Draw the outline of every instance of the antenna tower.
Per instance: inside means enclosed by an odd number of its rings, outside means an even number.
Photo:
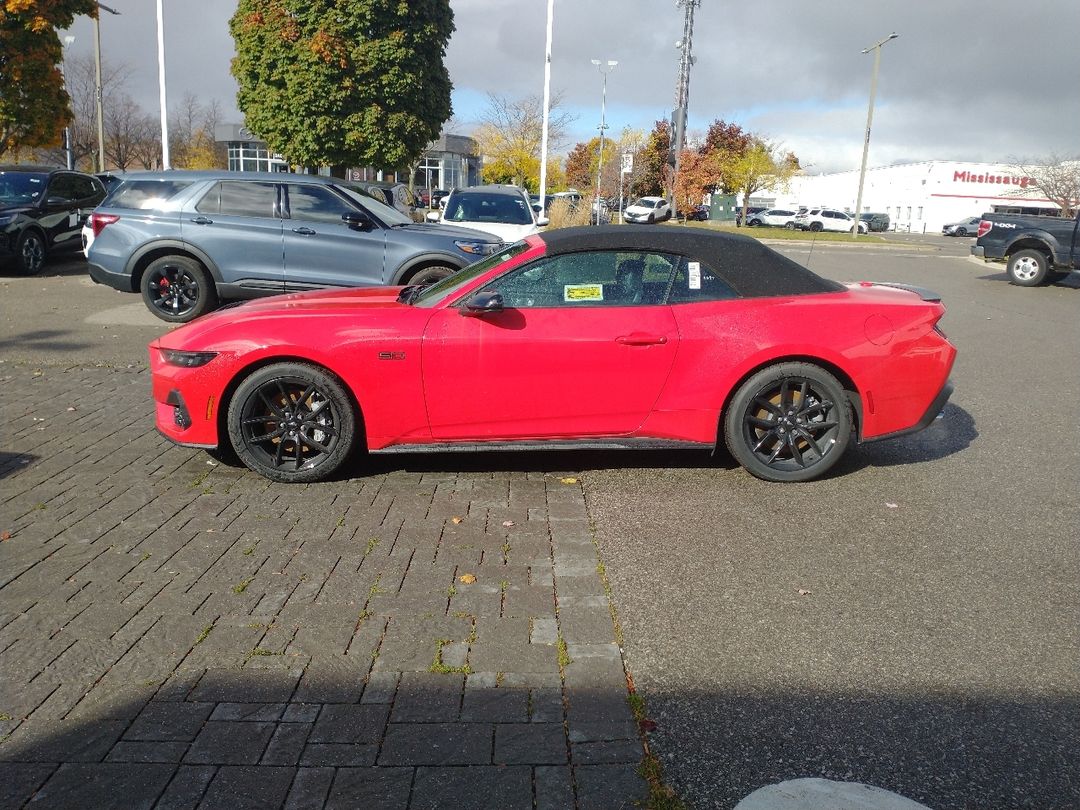
[[[692,53],[692,41],[695,9],[700,5],[701,0],[676,0],[676,7],[681,7],[684,12],[683,36],[675,45],[680,52],[679,69],[676,86],[675,103],[671,123],[671,154],[668,162],[672,168],[669,195],[673,207],[677,207],[674,197],[675,179],[679,170],[680,156],[684,146],[689,97],[689,87],[691,68],[696,60]]]

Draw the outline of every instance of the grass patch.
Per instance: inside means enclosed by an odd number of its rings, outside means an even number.
[[[379,539],[375,537],[371,537],[367,542],[365,552],[365,556],[369,555],[379,544]]]
[[[453,642],[449,639],[438,639],[436,642],[436,650],[434,660],[427,670],[432,673],[443,674],[463,674],[467,675],[472,673],[471,667],[466,663],[459,667],[451,667],[444,663],[442,656],[444,646]]]
[[[283,655],[283,653],[274,652],[274,651],[259,647],[254,647],[249,655],[254,656],[268,656]]]
[[[369,599],[381,594],[385,593],[386,591],[380,588],[379,585],[381,577],[381,574],[378,574],[375,579],[369,591]]]
[[[209,636],[213,629],[213,624],[204,627],[194,642],[194,646],[196,646],[203,642]]]
[[[245,549],[242,551],[242,555],[249,556],[253,555],[256,549],[256,545],[253,545]]]
[[[253,578],[247,578],[233,586],[232,591],[236,594],[240,594],[244,593],[253,580]]]
[[[558,664],[561,670],[572,663],[572,660],[568,654],[568,650],[566,642],[560,634],[557,638],[556,644],[558,655]]]

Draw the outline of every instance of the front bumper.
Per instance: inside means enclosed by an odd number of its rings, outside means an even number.
[[[155,411],[155,426],[160,434],[178,445],[207,449],[215,448],[219,445],[218,424],[222,369],[229,361],[221,356],[205,366],[192,368],[178,367],[165,363],[155,342],[149,348],[152,377],[152,395]]]

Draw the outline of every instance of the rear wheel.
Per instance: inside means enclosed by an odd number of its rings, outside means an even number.
[[[819,232],[823,230],[823,226],[821,222],[812,222],[809,227],[809,230],[813,232]]]
[[[211,278],[201,264],[193,259],[183,256],[170,255],[156,259],[145,270],[140,285],[144,302],[153,314],[167,322],[182,323],[190,321],[212,310],[217,304],[217,294]]]
[[[241,383],[230,404],[227,417],[229,438],[240,460],[250,469],[274,481],[290,483],[303,483],[321,480],[333,474],[347,459],[354,443],[357,420],[351,399],[342,384],[324,369],[304,363],[278,363],[255,371]]]
[[[456,272],[457,268],[445,265],[435,265],[418,270],[412,273],[405,278],[404,283],[410,285],[417,285],[426,286],[434,283]]]
[[[958,227],[955,232],[955,235],[959,237],[965,237],[968,233],[965,227]]]
[[[732,398],[724,419],[725,442],[733,457],[752,475],[765,480],[777,482],[802,482],[821,476],[836,463],[846,450],[851,436],[852,420],[846,394],[834,376],[817,366],[805,363],[782,363],[763,369],[745,382]]]
[[[790,221],[784,224],[785,229],[793,231],[796,227],[795,223],[792,221]]]
[[[1048,258],[1038,250],[1021,250],[1011,255],[1008,260],[1006,271],[1011,283],[1019,286],[1030,287],[1038,286],[1046,283],[1049,270]]]
[[[40,232],[31,228],[22,232],[16,244],[15,261],[16,268],[21,275],[37,275],[43,267],[46,257],[47,251],[44,239]]]

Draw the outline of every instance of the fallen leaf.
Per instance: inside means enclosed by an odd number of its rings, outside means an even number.
[[[11,535],[10,531],[3,531],[0,535],[0,541],[7,541],[11,539]]]
[[[887,508],[894,509],[898,508],[898,504],[896,503],[886,502],[885,504]]]
[[[454,525],[461,524],[464,520],[464,518],[457,516],[453,516],[450,520]]]
[[[472,574],[467,573],[459,576],[459,581],[465,584],[472,584],[476,582],[476,577]]]
[[[569,485],[576,484],[578,483],[578,479],[574,477],[565,477],[560,479],[561,483]]]
[[[515,525],[514,521],[510,520],[507,520],[502,522],[502,526],[507,528],[511,527]]]
[[[798,594],[802,596],[810,595],[813,593],[809,590],[803,589],[798,589]]]
[[[65,409],[69,412],[73,412],[77,411],[77,408],[73,406],[72,406]]]
[[[642,731],[647,733],[654,731],[657,727],[657,723],[650,719],[646,718],[639,721],[639,726]]]

